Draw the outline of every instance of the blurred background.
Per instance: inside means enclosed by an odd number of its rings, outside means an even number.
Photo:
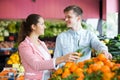
[[[26,17],[27,16],[32,13],[36,13],[39,14],[45,18],[45,25],[47,26],[45,32],[45,34],[46,35],[38,37],[42,40],[45,41],[46,44],[49,49],[52,57],[53,54],[55,45],[55,41],[58,34],[62,32],[67,30],[66,25],[64,21],[64,15],[63,10],[66,6],[71,5],[76,5],[80,6],[83,10],[83,18],[82,25],[84,29],[87,29],[92,31],[98,36],[100,40],[108,46],[109,50],[116,60],[120,61],[120,55],[119,57],[120,51],[120,5],[120,1],[118,0],[0,0],[0,67],[4,66],[8,68],[8,67],[11,68],[6,70],[9,72],[10,71],[16,72],[14,70],[10,70],[12,68],[10,67],[17,69],[16,71],[21,75],[24,75],[21,73],[24,73],[24,70],[21,64],[20,65],[20,60],[17,49],[18,45],[17,44],[17,40],[20,24],[21,26],[21,23]],[[22,77],[18,77],[21,79],[19,80],[22,80]],[[117,53],[117,57],[116,55]]]

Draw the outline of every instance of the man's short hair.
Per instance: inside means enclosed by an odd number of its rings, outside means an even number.
[[[72,10],[77,14],[78,15],[76,16],[81,15],[83,14],[83,10],[78,6],[74,5],[71,5],[69,6],[64,9],[64,13],[69,11]]]

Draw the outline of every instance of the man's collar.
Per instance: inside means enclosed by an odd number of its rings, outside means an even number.
[[[82,34],[80,33],[84,31],[84,29],[81,29],[77,31],[75,31],[71,29],[69,29],[69,33],[70,32],[73,34],[79,34],[77,35]]]

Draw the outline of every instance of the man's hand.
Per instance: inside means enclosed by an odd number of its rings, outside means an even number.
[[[105,54],[106,58],[112,60],[112,54],[111,54],[107,51],[102,51],[103,54]]]

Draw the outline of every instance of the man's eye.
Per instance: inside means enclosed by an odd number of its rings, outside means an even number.
[[[70,19],[72,17],[65,17],[65,19]]]
[[[71,18],[69,15],[67,18]]]

